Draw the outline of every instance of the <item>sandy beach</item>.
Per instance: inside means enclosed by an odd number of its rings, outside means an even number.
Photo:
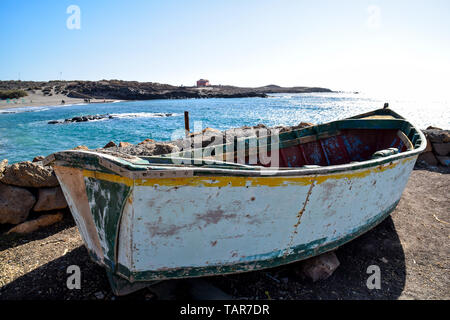
[[[5,100],[5,99],[0,100],[0,110],[3,109],[17,108],[28,107],[53,106],[58,106],[85,103],[84,99],[78,98],[70,98],[65,95],[61,94],[54,94],[51,96],[45,96],[40,93],[29,93],[29,91],[27,96],[22,98]],[[113,102],[113,100],[95,99],[91,99],[89,103],[96,103]],[[64,100],[64,104],[63,105],[62,100]]]

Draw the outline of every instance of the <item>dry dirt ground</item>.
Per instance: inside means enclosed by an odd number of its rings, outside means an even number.
[[[332,276],[325,280],[314,283],[299,272],[301,262],[266,270],[229,276],[212,277],[201,279],[164,281],[150,288],[145,288],[128,296],[116,297],[111,293],[104,269],[90,261],[73,221],[67,212],[64,221],[26,236],[0,235],[0,300],[35,299],[77,300],[84,299],[123,299],[144,300],[167,299],[215,299],[219,298],[248,299],[450,299],[450,223],[450,170],[418,170],[413,171],[400,203],[392,215],[374,229],[338,249],[336,253],[341,264]],[[69,290],[66,285],[68,275],[65,270],[71,265],[77,265],[81,268],[82,281],[80,290]],[[381,272],[381,289],[369,290],[366,285],[369,265],[379,265]],[[1,234],[7,229],[4,225]]]

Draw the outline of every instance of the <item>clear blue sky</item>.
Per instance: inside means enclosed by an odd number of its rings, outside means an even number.
[[[87,80],[114,79],[150,81],[180,85],[191,85],[200,77],[209,78],[213,84],[231,84],[245,86],[259,86],[273,83],[286,86],[300,85],[328,87],[337,90],[386,90],[394,88],[447,90],[450,71],[450,1],[355,0],[283,1],[244,0],[210,1],[116,1],[44,0],[38,1],[0,0],[0,38],[2,48],[0,52],[0,80],[18,79],[25,80],[43,80],[58,79],[61,71],[63,80],[80,79]],[[81,11],[79,29],[67,29],[66,22],[70,15],[65,11],[69,5],[78,5]]]

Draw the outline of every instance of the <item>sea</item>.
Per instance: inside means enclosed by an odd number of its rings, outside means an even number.
[[[0,109],[0,160],[7,159],[12,163],[31,160],[38,155],[46,156],[54,152],[71,149],[82,144],[92,149],[102,147],[110,141],[137,143],[149,138],[161,141],[168,141],[184,136],[184,112],[189,111],[190,130],[197,132],[207,127],[223,130],[236,127],[263,124],[267,126],[295,125],[301,122],[323,123],[348,117],[383,107],[384,103],[388,101],[391,108],[422,129],[432,126],[450,129],[450,100],[444,101],[429,99],[420,100],[406,99],[389,99],[358,93],[335,92],[331,93],[272,94],[267,98],[221,98],[132,101],[117,101],[113,103],[64,105],[39,107],[27,107]],[[52,120],[62,120],[78,116],[105,114],[113,115],[113,119],[105,119],[86,122],[76,122],[64,124],[47,124]]]

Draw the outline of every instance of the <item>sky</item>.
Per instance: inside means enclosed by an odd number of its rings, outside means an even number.
[[[88,80],[115,79],[158,82],[176,85],[194,85],[198,78],[208,78],[212,84],[226,84],[242,86],[259,86],[273,84],[284,86],[320,86],[336,90],[370,92],[402,92],[408,95],[430,92],[447,95],[450,72],[450,1],[353,0],[284,1],[245,0],[183,1],[167,0],[163,1],[67,0],[0,0],[0,80]]]

